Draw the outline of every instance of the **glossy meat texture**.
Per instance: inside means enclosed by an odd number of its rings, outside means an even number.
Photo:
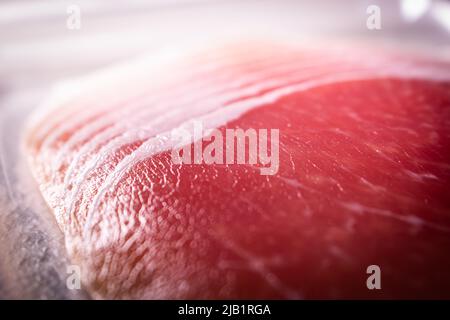
[[[37,112],[27,131],[26,144],[31,168],[43,195],[65,235],[67,248],[73,262],[81,266],[83,284],[97,298],[450,298],[450,64],[394,54],[375,54],[371,51],[307,49],[288,45],[263,44],[247,45],[239,44],[161,61],[153,57],[125,65],[68,85],[47,107]],[[200,119],[208,128],[229,129],[279,129],[279,171],[273,175],[261,175],[258,166],[238,164],[175,164],[171,156],[170,131]],[[366,285],[368,265],[378,265],[381,269],[381,290],[369,290]]]

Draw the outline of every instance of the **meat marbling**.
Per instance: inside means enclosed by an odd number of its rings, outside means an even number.
[[[125,65],[72,84],[30,121],[25,140],[32,170],[42,193],[64,233],[70,258],[81,267],[83,282],[95,298],[415,298],[450,297],[450,63],[392,54],[373,55],[372,51],[307,49],[295,46],[265,43],[248,45],[237,44],[166,61],[147,59]],[[256,166],[237,164],[175,164],[171,155],[172,144],[169,138],[172,129],[185,126],[195,120],[202,121],[206,128],[279,129],[279,170],[273,175],[261,175]],[[374,264],[381,267],[382,290],[368,290],[366,267]]]

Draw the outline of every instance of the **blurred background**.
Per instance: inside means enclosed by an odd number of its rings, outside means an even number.
[[[449,1],[413,0],[347,0],[343,1],[325,0],[306,1],[228,0],[133,0],[129,1],[111,0],[47,0],[33,1],[0,1],[0,92],[17,88],[33,88],[59,79],[84,73],[91,70],[134,55],[189,41],[200,41],[205,42],[222,37],[242,38],[249,34],[275,34],[315,40],[321,36],[339,40],[344,37],[389,42],[401,42],[405,44],[417,44],[425,48],[432,46],[444,46],[447,53],[450,40],[450,5]],[[368,23],[375,6],[379,8],[380,18],[380,29],[368,29]]]
[[[38,298],[43,299],[66,298],[89,298],[83,291],[69,292],[65,285],[67,263],[61,234],[46,212],[46,206],[33,197],[23,186],[29,175],[20,153],[21,128],[28,114],[47,97],[53,86],[63,80],[78,77],[136,56],[156,53],[162,50],[180,50],[197,43],[205,44],[230,40],[244,40],[250,37],[264,38],[269,35],[290,41],[300,41],[306,46],[318,42],[343,45],[356,42],[400,48],[406,51],[418,51],[450,59],[450,2],[443,0],[350,0],[343,1],[323,0],[306,1],[228,0],[131,0],[127,1],[111,0],[34,1],[22,0],[0,1],[0,298]]]

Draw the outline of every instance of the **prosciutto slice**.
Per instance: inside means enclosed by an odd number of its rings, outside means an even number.
[[[30,120],[25,139],[30,166],[42,193],[65,236],[67,248],[73,263],[80,266],[83,283],[95,298],[133,299],[266,298],[450,298],[450,62],[358,49],[323,49],[271,43],[240,43],[187,54],[168,52],[135,61],[65,85]],[[187,128],[195,121],[200,121],[207,130],[215,129],[225,134],[227,129],[279,129],[279,166],[274,174],[262,175],[257,164],[190,164],[174,162],[171,135],[174,129]],[[369,290],[367,286],[367,268],[372,265],[380,267],[381,289]]]

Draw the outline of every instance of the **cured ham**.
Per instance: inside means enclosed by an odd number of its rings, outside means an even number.
[[[83,283],[95,298],[171,299],[178,298],[450,298],[450,78],[450,62],[388,53],[374,55],[372,50],[307,48],[301,46],[269,43],[239,44],[179,56],[168,54],[132,62],[66,85],[30,121],[25,139],[30,166],[42,193],[65,236],[67,248],[73,263],[81,267]],[[237,163],[180,163],[173,160],[173,130],[191,128],[194,122],[201,122],[205,130],[216,130],[225,134],[227,129],[279,130],[279,165],[275,174],[261,175],[259,164]],[[366,268],[376,264],[381,271],[382,290],[368,290]]]

